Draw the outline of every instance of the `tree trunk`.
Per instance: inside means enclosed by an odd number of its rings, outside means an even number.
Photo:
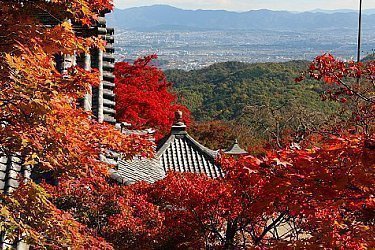
[[[227,223],[227,227],[226,231],[225,240],[224,249],[227,250],[233,250],[234,248],[234,240],[236,233],[237,226],[237,222],[236,220],[232,222],[232,221],[229,220]]]

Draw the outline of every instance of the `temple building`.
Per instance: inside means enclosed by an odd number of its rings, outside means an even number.
[[[237,141],[228,149],[220,151],[214,151],[202,145],[189,135],[183,122],[181,112],[176,112],[175,122],[172,126],[169,134],[159,142],[155,151],[155,157],[151,159],[139,158],[135,158],[131,161],[119,160],[117,166],[117,170],[112,171],[112,177],[121,183],[127,185],[140,181],[144,181],[152,183],[165,177],[169,171],[180,172],[187,172],[199,174],[204,174],[211,178],[219,178],[224,176],[224,172],[216,161],[216,159],[221,152],[228,155],[235,156],[240,156],[248,153],[239,146]]]
[[[112,124],[116,124],[115,113],[115,99],[114,90],[115,84],[114,82],[115,78],[113,73],[115,60],[113,55],[114,51],[113,42],[114,44],[114,29],[106,26],[105,12],[100,14],[100,16],[94,25],[90,27],[83,27],[79,25],[73,25],[74,30],[78,36],[85,37],[96,36],[106,41],[105,52],[98,49],[91,49],[90,53],[75,55],[55,55],[57,69],[64,75],[65,71],[69,68],[77,65],[87,70],[94,68],[98,69],[100,77],[100,85],[92,88],[92,93],[88,93],[84,99],[79,101],[82,107],[87,111],[91,110],[94,116],[93,118],[100,122],[107,122]],[[16,155],[3,152],[0,152],[0,192],[7,193],[18,186],[16,177],[20,174],[27,177],[30,177],[30,169],[24,167],[21,161]],[[58,21],[47,13],[40,13],[37,18],[46,26],[50,26],[59,25]]]
[[[100,83],[98,87],[93,87],[91,93],[88,93],[83,100],[78,100],[80,105],[87,111],[91,110],[95,119],[99,122],[107,122],[112,124],[116,124],[115,113],[115,94],[114,96],[115,78],[113,73],[115,60],[113,55],[114,51],[113,45],[114,41],[114,29],[106,26],[105,14],[108,12],[103,12],[93,26],[88,27],[72,24],[76,35],[83,37],[96,36],[106,41],[105,51],[97,49],[91,49],[90,53],[75,55],[56,55],[55,58],[57,70],[64,76],[67,69],[77,65],[87,70],[94,68],[99,70]],[[0,194],[8,194],[18,187],[18,180],[19,176],[23,176],[27,178],[31,178],[31,169],[23,164],[22,159],[15,153],[0,151]],[[27,245],[20,241],[13,243],[5,242],[5,236],[0,232],[0,249],[28,249]],[[44,26],[50,27],[60,24],[56,18],[51,17],[49,13],[41,13],[37,16]]]

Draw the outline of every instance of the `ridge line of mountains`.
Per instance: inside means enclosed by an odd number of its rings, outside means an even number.
[[[166,5],[152,5],[154,6],[136,7],[122,10],[116,8],[107,18],[109,25],[116,28],[142,31],[179,30],[197,31],[208,30],[275,30],[284,31],[325,30],[338,29],[342,30],[349,29],[356,29],[358,25],[358,13],[350,10],[339,10],[335,11],[325,10],[316,10],[309,12],[302,12],[274,11],[265,9],[242,12],[236,12],[221,10],[185,10]],[[363,29],[375,29],[375,9],[369,9],[364,12],[363,19]]]

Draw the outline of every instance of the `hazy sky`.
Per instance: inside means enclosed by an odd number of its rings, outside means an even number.
[[[181,8],[190,9],[222,9],[238,11],[245,11],[253,9],[291,10],[296,11],[312,10],[318,8],[323,9],[357,9],[359,4],[359,0],[114,0],[115,7],[120,8],[126,8],[140,6],[159,4],[166,4]],[[375,8],[375,0],[363,0],[363,7],[366,9]]]

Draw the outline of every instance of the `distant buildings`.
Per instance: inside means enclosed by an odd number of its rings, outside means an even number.
[[[118,30],[116,37],[116,59],[121,60],[125,59],[130,61],[142,56],[157,53],[160,60],[167,61],[161,65],[163,69],[176,69],[191,70],[206,67],[217,62],[237,61],[254,63],[261,62],[283,62],[293,60],[312,60],[315,56],[324,52],[334,53],[336,57],[343,58],[352,58],[356,49],[356,30],[335,30],[329,31],[323,30],[310,32],[270,31],[272,30],[252,31],[227,31],[223,30],[191,31],[158,30],[150,31]],[[366,32],[363,38],[363,51],[371,51],[375,46],[375,33],[371,32]]]

